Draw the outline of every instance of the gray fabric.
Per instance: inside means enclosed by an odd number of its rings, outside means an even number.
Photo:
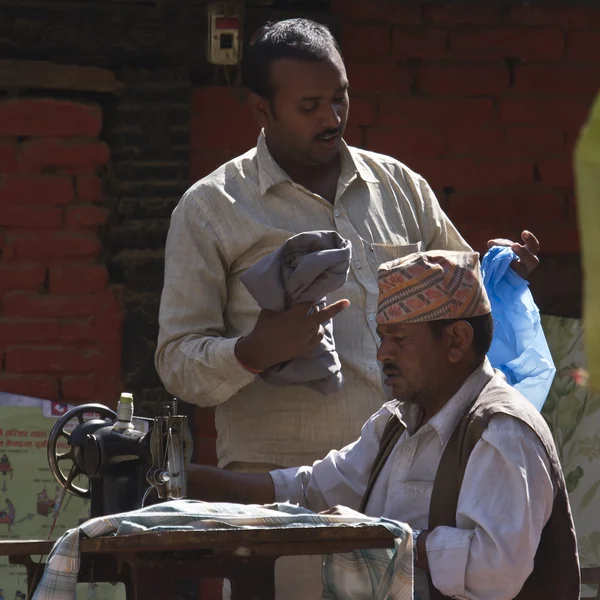
[[[283,312],[299,302],[309,301],[315,303],[318,311],[326,305],[326,295],[344,285],[348,274],[351,256],[351,243],[334,231],[314,231],[298,234],[288,239],[278,250],[263,258],[244,273],[240,279],[262,309]],[[307,355],[274,366],[261,373],[261,377],[268,383],[275,386],[290,385],[305,385],[325,395],[339,391],[343,382],[340,359],[334,347],[333,324],[331,320],[323,324],[324,336],[319,346]]]

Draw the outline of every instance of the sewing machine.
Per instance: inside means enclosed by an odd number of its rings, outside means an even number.
[[[101,404],[88,404],[75,407],[56,421],[49,436],[47,450],[50,469],[59,485],[69,494],[90,500],[90,518],[134,510],[160,501],[185,498],[186,494],[186,470],[191,457],[192,443],[186,416],[177,415],[177,400],[162,403],[157,417],[153,419],[134,417],[132,395],[122,394],[116,412]],[[67,446],[67,451],[60,451]]]

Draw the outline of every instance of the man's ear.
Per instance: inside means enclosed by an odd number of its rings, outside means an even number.
[[[251,111],[256,121],[261,128],[265,128],[269,123],[271,116],[271,111],[269,102],[266,98],[262,97],[257,94],[251,93],[248,98],[248,103]]]
[[[448,358],[451,363],[456,363],[460,362],[470,349],[472,345],[474,337],[474,330],[467,321],[461,320],[453,323],[445,329],[448,337]]]

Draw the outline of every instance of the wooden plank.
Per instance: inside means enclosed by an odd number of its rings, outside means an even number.
[[[0,60],[0,88],[7,89],[25,88],[36,89],[69,90],[85,91],[114,92],[124,87],[116,78],[112,71],[96,67],[65,65],[42,61],[14,60]]]
[[[228,549],[247,548],[250,554],[275,555],[290,551],[303,553],[342,552],[353,549],[393,547],[393,535],[383,526],[352,527],[320,527],[243,530],[203,531],[204,530],[160,532],[122,536],[103,537],[92,539],[82,539],[80,546],[82,553],[147,552],[157,552],[195,550],[224,551]],[[0,556],[48,555],[54,543],[37,540],[17,540],[15,541],[0,541]]]

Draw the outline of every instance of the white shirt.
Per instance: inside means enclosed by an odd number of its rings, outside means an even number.
[[[266,463],[289,467],[312,462],[334,448],[341,448],[356,438],[364,422],[391,397],[385,392],[376,355],[377,268],[381,263],[424,249],[470,250],[443,212],[426,181],[392,158],[342,145],[340,175],[334,205],[292,181],[273,159],[261,133],[256,148],[226,164],[190,188],[173,213],[166,246],[164,287],[161,300],[156,367],[167,390],[185,401],[203,406],[215,406],[219,467],[236,461]],[[325,396],[304,386],[273,387],[239,366],[233,351],[239,337],[252,331],[260,309],[239,279],[243,272],[263,257],[279,248],[291,235],[312,230],[334,230],[352,243],[353,259],[347,283],[327,300],[349,299],[352,305],[334,319],[334,335],[346,383],[338,393]]]
[[[465,473],[456,514],[457,527],[438,527],[428,535],[426,548],[432,580],[437,590],[450,597],[483,600],[513,599],[533,569],[533,562],[543,529],[551,514],[555,490],[547,455],[537,435],[521,421],[506,415],[496,415],[491,420],[481,439],[472,451]],[[433,483],[443,451],[458,421],[470,403],[494,376],[494,371],[486,359],[437,415],[415,432],[418,410],[390,401],[365,424],[358,440],[339,451],[331,451],[326,458],[310,466],[271,472],[278,501],[292,501],[318,512],[339,504],[358,510],[379,447],[382,434],[391,412],[397,412],[407,427],[390,455],[375,484],[365,512],[370,516],[381,516],[405,522],[415,528],[427,529]],[[422,600],[429,597],[425,573],[417,569],[414,588]],[[505,383],[506,393],[521,395]],[[496,377],[504,379],[503,375],[496,371]]]

